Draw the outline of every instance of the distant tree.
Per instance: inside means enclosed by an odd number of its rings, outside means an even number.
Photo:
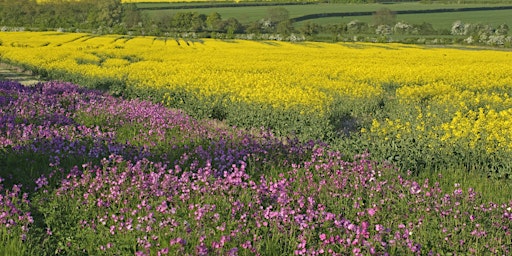
[[[185,32],[197,32],[202,31],[205,26],[206,17],[204,14],[200,14],[196,12],[178,12],[172,17],[171,24],[171,28],[176,31]]]
[[[278,34],[285,35],[290,35],[294,30],[293,23],[288,19],[289,20],[284,20],[278,23],[276,27],[276,31]]]
[[[347,26],[342,24],[329,24],[324,27],[320,28],[323,29],[321,30],[331,34],[331,40],[334,42],[338,41],[338,38],[342,33],[347,32]]]
[[[341,24],[329,24],[321,28],[321,30],[329,33],[336,34],[340,34],[346,32],[347,32],[347,25]],[[355,22],[360,22],[356,20]]]
[[[19,12],[20,16],[16,17],[17,21],[21,19],[24,24],[28,24],[29,25],[33,24],[35,17],[37,13],[37,5],[35,1],[36,0],[23,0],[17,2],[21,5],[19,5]]]
[[[151,24],[151,25],[147,27],[146,32],[147,35],[156,36],[158,36],[162,34],[162,31],[160,27],[156,24]]]
[[[369,27],[367,23],[357,20],[353,20],[347,24],[347,32],[352,33],[362,33],[367,32]]]
[[[207,15],[196,13],[198,12],[194,12],[192,18],[192,31],[199,32],[203,30],[205,26],[206,16]]]
[[[104,26],[111,27],[121,22],[122,14],[122,5],[121,0],[98,0],[97,10],[98,12],[97,23]]]
[[[74,12],[74,7],[71,2],[65,2],[61,0],[49,2],[40,5],[38,13],[36,20],[37,25],[43,28],[51,28],[70,27],[74,26],[78,23],[77,18],[73,16],[70,12]]]
[[[243,27],[241,23],[235,18],[231,17],[232,18],[229,18],[225,21],[221,22],[221,29],[223,32],[230,33],[239,33],[243,32]]]
[[[395,24],[396,22],[396,13],[387,8],[382,8],[373,13],[372,18],[373,16],[373,24],[377,26],[380,25],[387,25],[391,26]]]
[[[466,30],[465,29],[465,24],[461,22],[463,21],[457,20],[452,25],[451,30],[451,34],[454,35],[464,35]]]
[[[116,28],[116,31],[123,31],[123,27],[126,28],[126,24],[121,23],[126,22],[131,26],[140,23],[140,13],[136,6],[127,4],[124,7],[120,0],[55,0],[38,2],[35,0],[0,0],[0,25],[15,26],[31,26],[43,29],[51,28],[80,29],[96,29],[100,27]]]
[[[388,35],[392,33],[392,27],[388,25],[378,25],[375,30],[375,33],[378,35]]]
[[[275,28],[279,23],[284,21],[289,20],[289,13],[287,9],[283,7],[272,7],[267,10],[267,15],[266,19],[268,23],[269,21],[269,26]]]
[[[36,12],[36,4],[35,0],[15,0],[17,1],[9,0],[0,0],[0,25],[13,26],[20,26],[31,25],[34,21],[35,16]]]
[[[286,8],[282,7],[272,7],[274,8],[269,8],[267,11],[267,18],[268,18],[274,22],[278,23],[279,22],[290,19],[289,18],[289,12]]]
[[[125,23],[126,27],[129,28],[133,28],[137,26],[142,23],[143,19],[143,17],[140,11],[136,6],[135,4],[123,4],[123,9],[122,22]],[[165,24],[168,28],[169,26],[171,18],[168,15],[168,19]]]
[[[223,24],[222,18],[220,14],[216,12],[214,12],[207,16],[205,23],[206,23],[206,29],[210,31],[214,31],[217,32],[221,31]]]
[[[417,35],[417,30],[411,25],[405,22],[397,22],[393,27],[393,29],[394,33],[399,34],[407,35],[416,33]]]
[[[495,31],[495,34],[498,35],[508,35],[509,31],[509,26],[506,24],[502,24],[500,25],[499,25]]]
[[[436,31],[432,25],[432,24],[426,22],[422,22],[424,23],[417,25],[413,25],[415,30],[419,31],[418,32],[418,34],[425,35],[431,35],[436,34]]]
[[[91,2],[85,1],[81,2],[69,2],[63,3],[65,2],[60,3],[62,11],[59,12],[59,14],[66,18],[68,24],[73,24],[69,25],[76,28],[80,28],[89,29],[95,27],[96,25],[95,23],[91,23],[91,24],[87,22],[88,16],[89,16],[88,11],[92,9],[96,9],[95,2]],[[52,8],[51,6],[48,8]]]
[[[313,36],[319,33],[320,27],[319,25],[310,21],[307,21],[303,26],[299,28],[299,30],[303,35],[308,36]]]
[[[262,33],[262,24],[258,21],[253,21],[247,25],[245,29],[245,33],[252,34],[258,34]]]
[[[172,16],[168,14],[164,14],[163,16],[159,17],[156,23],[160,29],[167,31],[169,31],[171,30],[171,26],[173,18]],[[153,22],[155,23],[155,21],[151,21],[150,19],[150,23]]]

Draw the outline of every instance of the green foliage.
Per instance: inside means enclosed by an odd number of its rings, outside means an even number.
[[[225,120],[230,124],[248,128],[253,127],[265,127],[273,130],[279,136],[287,136],[291,135],[296,136],[300,139],[304,140],[313,139],[325,139],[333,132],[326,117],[317,115],[313,113],[304,113],[304,109],[297,108],[295,109],[275,109],[269,106],[252,103],[237,102],[228,106],[228,116]]]
[[[45,1],[41,3],[31,0],[18,0],[16,1],[4,1],[0,2],[1,25],[14,27],[19,26],[34,27],[42,29],[53,29],[57,28],[74,29],[96,29],[100,27],[107,27],[112,28],[118,25],[124,20],[129,27],[137,25],[141,18],[140,12],[132,5],[123,6],[120,0],[92,0],[70,1]]]
[[[267,19],[274,24],[277,24],[281,22],[285,21],[289,19],[289,12],[286,8],[282,7],[271,7],[273,8],[269,8],[267,12],[268,12],[266,19]]]
[[[495,3],[510,4],[510,0],[469,0],[462,2],[446,1],[442,3],[432,3],[421,5],[407,1],[388,1],[384,3],[395,3],[383,9],[381,1],[367,0],[350,0],[316,1],[303,3],[274,1],[270,2],[228,3],[161,3],[121,4],[121,0],[46,1],[39,4],[32,0],[14,1],[3,0],[0,6],[0,25],[9,30],[39,30],[58,29],[64,31],[85,31],[100,34],[123,34],[160,36],[173,34],[177,37],[188,37],[235,38],[240,34],[245,34],[252,39],[268,38],[268,34],[281,34],[281,40],[294,40],[298,37],[286,37],[298,31],[309,40],[330,41],[356,41],[422,43],[464,43],[462,39],[448,40],[420,37],[428,35],[449,35],[449,27],[454,20],[453,13],[457,12],[457,19],[473,23],[487,23],[495,27],[508,22],[509,9],[497,10],[460,11],[460,6],[483,7],[484,3]],[[396,23],[396,13],[402,22],[411,24],[412,28],[406,31],[376,32],[373,26],[386,25],[391,26]],[[510,40],[499,39],[482,42],[473,36],[473,43],[508,47]],[[441,8],[441,12],[413,13],[417,11],[436,10]],[[506,37],[505,29],[499,33]],[[452,9],[454,12],[446,12],[446,8]],[[334,31],[335,26],[343,29]],[[307,20],[307,25],[299,21]]]
[[[373,19],[373,24],[376,25],[394,25],[396,21],[396,14],[388,8],[382,8],[378,10],[372,15]]]
[[[198,119],[211,118],[223,121],[228,124],[246,128],[261,127],[265,127],[273,130],[279,136],[287,136],[291,134],[295,135],[305,140],[312,138],[320,139],[326,137],[331,129],[326,118],[313,114],[304,114],[302,109],[275,109],[270,106],[256,103],[238,102],[231,101],[228,95],[223,95],[201,96],[197,93],[191,92],[184,89],[176,89],[178,90],[154,92],[157,95],[164,95],[163,98],[153,98],[171,107],[181,109]]]
[[[306,36],[311,36],[315,35],[319,33],[320,27],[319,25],[314,23],[310,21],[309,21],[305,23],[304,24],[299,30],[300,32]]]
[[[211,31],[220,31],[221,29],[222,18],[220,14],[216,12],[213,12],[209,15],[208,15],[205,22],[206,22],[207,29]]]
[[[51,171],[51,167],[49,167],[50,161],[50,156],[31,152],[16,153],[11,147],[0,150],[0,162],[3,162],[0,166],[0,177],[9,177],[9,179],[5,181],[6,186],[9,187],[15,184],[31,184],[35,180],[41,176],[41,174],[49,174]]]
[[[21,256],[26,255],[34,255],[30,253],[29,254],[29,249],[25,243],[17,237],[13,237],[7,230],[0,230],[0,234],[1,238],[0,243],[0,255],[17,255]]]
[[[88,79],[84,81],[89,87],[107,90],[112,93],[130,98],[142,98],[163,103],[170,107],[181,109],[198,119],[217,119],[228,124],[246,128],[265,127],[272,130],[279,136],[285,137],[291,135],[296,136],[302,140],[315,139],[325,140],[341,150],[355,154],[369,150],[375,159],[385,159],[395,164],[404,170],[412,170],[416,173],[432,170],[438,170],[447,167],[487,173],[488,177],[507,178],[512,175],[507,171],[512,164],[507,153],[490,154],[480,147],[468,148],[468,142],[462,140],[452,144],[446,144],[440,139],[442,135],[438,133],[435,126],[450,121],[451,115],[436,115],[437,120],[431,120],[430,125],[423,130],[413,129],[411,133],[391,129],[384,135],[370,132],[373,119],[385,124],[387,119],[400,121],[399,125],[407,125],[414,128],[424,124],[415,117],[426,112],[444,113],[447,106],[439,106],[435,109],[427,105],[429,99],[425,98],[423,102],[407,104],[399,103],[394,96],[396,85],[383,85],[385,92],[381,96],[365,99],[337,96],[325,115],[307,112],[305,107],[298,106],[290,109],[277,109],[267,105],[232,100],[229,95],[215,95],[205,96],[198,92],[180,88],[174,90],[139,88],[132,85],[125,87],[123,83],[118,81]],[[115,127],[126,133],[125,139],[138,132],[138,128],[133,126]]]
[[[276,31],[277,33],[283,35],[287,35],[291,34],[294,30],[293,23],[289,20],[284,20],[286,21],[282,21],[277,24]]]
[[[435,103],[435,99],[426,97],[418,101],[407,103],[397,101],[394,97],[394,85],[383,86],[386,90],[386,96],[378,102],[377,98],[373,106],[353,114],[345,110],[338,111],[342,123],[346,120],[355,120],[359,131],[339,137],[333,141],[336,148],[347,150],[352,154],[369,150],[375,159],[385,159],[404,170],[410,170],[417,174],[434,170],[452,169],[478,173],[485,176],[500,179],[507,179],[511,177],[510,169],[512,165],[510,158],[510,153],[501,151],[488,152],[484,143],[486,134],[480,134],[482,138],[479,144],[472,147],[469,139],[463,139],[448,143],[442,139],[443,134],[439,126],[452,120],[455,111],[450,103],[442,104]],[[372,119],[384,127],[378,131],[372,131]],[[348,103],[349,106],[357,109],[357,103]],[[425,115],[430,114],[426,123],[421,117]],[[480,106],[470,106],[476,110]]]
[[[171,22],[171,28],[176,31],[187,32],[200,32],[205,26],[206,16],[197,12],[179,12],[173,16]]]

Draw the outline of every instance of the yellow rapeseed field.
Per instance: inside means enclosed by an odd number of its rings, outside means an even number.
[[[395,100],[406,110],[404,116],[396,115],[384,120],[374,120],[372,125],[361,132],[378,134],[384,138],[400,138],[406,136],[418,136],[447,143],[458,143],[462,140],[467,141],[468,147],[484,147],[487,152],[498,150],[512,151],[512,98],[512,51],[495,50],[440,48],[411,45],[364,43],[327,43],[313,42],[295,43],[271,41],[221,40],[206,39],[187,41],[181,39],[148,37],[134,37],[114,35],[102,36],[72,33],[40,32],[1,32],[0,58],[12,62],[56,72],[66,72],[94,79],[118,79],[133,87],[179,89],[197,92],[199,96],[227,95],[232,102],[242,102],[267,104],[279,109],[301,109],[301,113],[329,114],[331,104],[338,98],[359,100],[363,102],[381,98]]]

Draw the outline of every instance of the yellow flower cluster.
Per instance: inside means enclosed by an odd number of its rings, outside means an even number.
[[[83,34],[48,33],[2,33],[3,45],[0,50],[1,57],[11,61],[52,70],[60,70],[96,78],[124,79],[130,86],[161,88],[182,88],[186,90],[195,91],[205,96],[216,95],[229,95],[232,101],[256,102],[271,105],[277,108],[301,107],[305,112],[325,113],[327,107],[337,95],[364,99],[379,96],[382,92],[381,84],[351,74],[353,70],[361,67],[352,67],[356,57],[345,56],[344,52],[354,52],[350,47],[333,44],[312,43],[296,44],[277,42],[233,41],[205,40],[199,41],[185,41],[168,38],[107,36],[95,36]]]
[[[478,111],[470,110],[466,112],[458,111],[450,122],[442,124],[442,128],[445,132],[441,140],[448,141],[454,143],[463,140],[464,144],[468,144],[473,149],[478,148],[488,153],[494,153],[499,151],[504,152],[512,152],[512,109],[498,111],[488,108],[479,108]]]
[[[512,51],[439,48],[394,44],[348,43],[324,43],[314,42],[294,43],[270,41],[222,40],[205,39],[186,41],[182,39],[147,37],[133,37],[116,35],[96,36],[87,34],[44,32],[1,32],[0,58],[14,62],[51,71],[65,72],[92,78],[121,80],[129,86],[143,88],[183,89],[204,96],[226,95],[232,101],[265,104],[283,109],[293,108],[305,113],[327,114],[332,103],[337,99],[351,99],[363,102],[377,99],[394,100],[408,114],[391,116],[386,120],[375,120],[372,127],[365,131],[391,138],[414,136],[430,137],[449,143],[469,138],[470,147],[484,146],[489,150],[494,146],[512,151],[512,130],[510,126],[510,112],[512,101],[509,95],[512,84]]]

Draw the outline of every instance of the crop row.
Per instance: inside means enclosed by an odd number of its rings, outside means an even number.
[[[417,169],[449,165],[482,171],[501,177],[509,177],[512,142],[510,119],[511,52],[485,49],[432,48],[399,44],[323,43],[290,43],[267,41],[178,40],[171,38],[111,36],[94,36],[86,34],[46,33],[2,33],[0,56],[3,60],[26,67],[50,78],[68,81],[94,88],[107,89],[115,94],[130,97],[140,97],[181,109],[198,118],[211,117],[222,120],[231,125],[271,128],[278,135],[294,134],[303,139],[314,138],[332,140],[342,147],[356,154],[368,149],[378,158],[400,162],[404,168]]]

